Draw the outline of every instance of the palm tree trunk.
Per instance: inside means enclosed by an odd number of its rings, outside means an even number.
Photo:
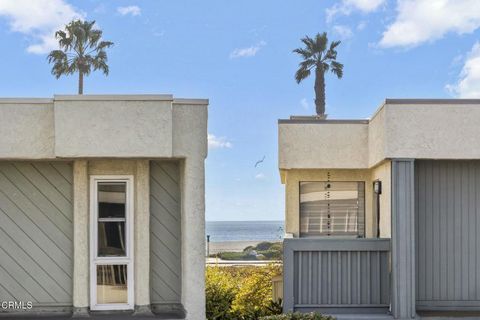
[[[78,94],[81,95],[83,94],[83,84],[84,76],[82,72],[79,72],[78,89]]]
[[[316,97],[315,102],[316,108],[316,112],[318,116],[324,116],[325,114],[325,86],[324,71],[323,66],[317,66],[316,69],[316,75],[314,88]]]

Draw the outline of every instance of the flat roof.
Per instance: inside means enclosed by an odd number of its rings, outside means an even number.
[[[386,98],[383,104],[460,104],[458,105],[467,104],[480,104],[480,99],[446,99],[426,98]]]
[[[277,124],[310,124],[308,123],[317,124],[368,124],[379,112],[385,105],[461,105],[480,105],[480,99],[449,99],[427,98],[386,98],[369,119],[326,119],[320,118],[314,115],[310,116],[291,116],[290,119],[279,119]]]
[[[94,94],[88,95],[56,95],[52,98],[26,98],[22,97],[18,98],[14,97],[8,97],[0,98],[0,104],[47,104],[56,101],[171,101],[178,104],[188,104],[209,105],[209,99],[174,98],[172,94]]]
[[[314,117],[310,118],[312,119],[280,119],[278,120],[278,124],[310,124],[308,123],[315,124],[321,123],[330,124],[368,124],[370,120],[366,119],[329,119],[317,119]]]

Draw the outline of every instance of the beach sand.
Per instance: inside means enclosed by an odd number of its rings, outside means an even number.
[[[243,251],[246,247],[250,246],[254,246],[263,241],[224,241],[222,242],[210,242],[210,254],[212,254],[222,252],[239,252]],[[274,242],[278,242],[280,241],[276,241]]]

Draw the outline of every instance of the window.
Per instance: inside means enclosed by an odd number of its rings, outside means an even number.
[[[91,310],[110,310],[133,309],[133,205],[132,176],[91,176],[91,247]]]
[[[365,199],[365,186],[364,182],[300,182],[300,237],[330,236],[347,236],[364,237],[365,231],[364,215]]]

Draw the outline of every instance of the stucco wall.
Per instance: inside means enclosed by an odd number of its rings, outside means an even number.
[[[138,158],[207,157],[207,113],[208,99],[175,99],[170,95],[69,95],[67,96],[56,96],[52,99],[0,99],[0,133],[2,137],[0,144],[0,159],[43,159],[66,158]]]
[[[172,157],[197,157],[203,159],[207,157],[208,150],[207,133],[208,111],[207,104],[202,102],[192,101],[185,99],[178,99],[173,102],[173,148]]]
[[[327,121],[319,121],[317,122],[279,123],[279,167],[282,169],[301,168],[305,169],[326,168],[368,168],[368,124],[364,122],[352,123],[354,122],[346,122],[335,123]]]
[[[385,123],[386,119],[385,114],[385,108],[382,106],[373,116],[369,123],[368,128],[368,146],[369,168],[377,164],[382,161],[385,157],[386,140],[385,133]]]
[[[279,169],[323,169],[336,168],[340,169],[371,168],[386,159],[401,158],[430,159],[480,159],[480,127],[477,122],[480,117],[480,100],[415,100],[388,99],[369,120],[279,120]]]
[[[398,104],[386,105],[386,146],[385,157],[390,158],[450,159],[480,159],[480,127],[478,121],[480,117],[480,99],[478,104]]]
[[[286,211],[285,216],[285,233],[292,233],[294,237],[298,237],[300,233],[300,214],[299,210],[300,204],[300,192],[299,188],[300,182],[305,181],[365,181],[365,227],[366,237],[373,237],[374,233],[373,226],[374,224],[372,212],[372,174],[370,170],[349,170],[333,169],[329,170],[323,169],[315,170],[287,170],[284,172],[285,184],[285,195],[286,203],[285,207]]]
[[[385,238],[391,238],[391,161],[385,161],[377,166],[371,169],[372,178],[372,182],[376,180],[380,180],[382,184],[382,192],[380,196],[380,237]]]
[[[54,121],[53,102],[48,99],[6,99],[0,102],[0,134],[1,138],[0,147],[0,158],[9,159],[50,159],[54,157]]]
[[[156,157],[166,157],[171,156],[172,144],[172,120],[171,101],[154,100],[150,101],[123,101],[119,100],[111,101],[99,100],[95,101],[87,100],[56,100],[54,108],[55,112],[55,152],[58,157],[107,157],[111,156],[120,157],[125,157],[138,155]]]

